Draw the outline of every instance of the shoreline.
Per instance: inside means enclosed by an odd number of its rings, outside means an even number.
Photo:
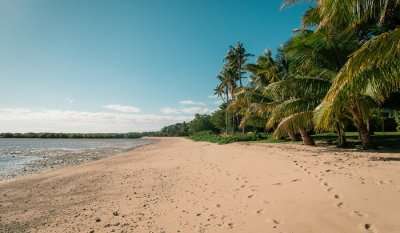
[[[346,151],[332,148],[291,145],[248,143],[237,143],[222,145],[192,141],[181,138],[157,138],[155,143],[141,147],[123,154],[75,166],[57,169],[30,176],[20,177],[10,182],[0,182],[0,232],[27,233],[68,232],[142,232],[210,232],[215,233],[232,232],[236,233],[281,232],[314,233],[397,232],[400,227],[398,220],[398,211],[400,204],[397,200],[400,192],[400,169],[399,154],[389,153]]]
[[[21,177],[37,174],[66,167],[75,166],[89,162],[95,161],[125,153],[136,149],[142,146],[154,143],[152,139],[147,139],[141,138],[148,142],[142,142],[129,148],[113,148],[69,149],[49,149],[36,155],[24,155],[12,154],[13,158],[16,156],[20,157],[21,162],[27,158],[31,158],[31,160],[27,160],[22,164],[15,164],[16,167],[7,172],[0,173],[0,182],[3,181],[12,180]],[[50,140],[48,139],[37,139],[40,140]],[[81,139],[70,139],[73,140],[83,140]],[[59,139],[49,139],[52,140],[61,140]],[[63,140],[71,140],[69,139],[60,139]],[[104,140],[102,139],[94,139],[97,140]],[[92,138],[87,140],[93,140]]]

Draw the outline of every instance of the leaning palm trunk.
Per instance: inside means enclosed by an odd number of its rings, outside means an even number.
[[[362,145],[364,149],[368,149],[371,145],[370,134],[365,124],[363,122],[358,128],[359,132],[359,136],[362,143]]]
[[[226,110],[225,111],[225,133],[227,136],[228,132],[228,114]]]
[[[343,124],[342,124],[338,122],[336,124],[336,129],[338,137],[337,141],[338,145],[338,147],[345,147],[347,146],[347,142],[345,134],[345,130],[344,129]]]
[[[299,128],[299,131],[301,135],[303,142],[304,145],[309,145],[314,146],[315,144],[314,140],[312,138],[309,134],[306,129],[301,128],[300,130]]]
[[[360,110],[359,112],[358,108],[352,108],[350,111],[353,117],[355,125],[357,128],[359,133],[359,137],[361,141],[362,145],[362,146],[364,149],[368,149],[371,145],[370,135],[367,124],[365,122],[362,116]]]

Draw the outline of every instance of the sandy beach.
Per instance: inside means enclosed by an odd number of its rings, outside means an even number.
[[[0,232],[30,232],[34,233],[55,232],[69,233],[84,232],[88,233],[101,232],[181,233],[204,232],[216,233],[221,232],[253,233],[268,232],[297,233],[349,233],[360,232],[391,233],[400,232],[400,160],[400,154],[348,151],[324,147],[308,147],[291,144],[274,144],[240,143],[221,145],[199,142],[178,138],[162,138],[156,143],[144,146],[123,154],[75,166],[63,168],[0,183]]]

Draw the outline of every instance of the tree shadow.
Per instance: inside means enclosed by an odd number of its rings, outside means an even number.
[[[340,148],[336,146],[336,139],[337,139],[335,135],[325,135],[319,136],[321,135],[314,136],[318,143],[318,144],[327,147],[324,149],[334,152],[354,151],[354,150],[361,151],[379,153],[400,153],[400,134],[393,135],[387,134],[379,134],[377,135],[372,135],[371,140],[373,144],[368,150],[363,149],[360,141],[356,135],[347,136],[347,146],[344,148]]]
[[[373,157],[368,160],[375,161],[396,161],[400,162],[400,157]]]

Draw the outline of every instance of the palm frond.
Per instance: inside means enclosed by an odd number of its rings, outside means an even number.
[[[276,106],[275,107],[271,112],[271,114],[266,124],[266,128],[270,129],[275,127],[280,122],[285,118],[291,115],[298,113],[298,112],[311,111],[315,108],[319,101],[314,99],[290,99],[283,102]]]
[[[285,100],[289,98],[301,98],[303,97],[310,98],[314,97],[318,99],[323,97],[326,93],[331,85],[330,81],[325,79],[319,78],[311,78],[303,77],[301,78],[293,78],[273,83],[267,86],[264,91],[265,95],[270,97],[273,99],[278,101]]]
[[[294,114],[291,115],[285,118],[281,121],[277,127],[274,132],[274,137],[279,138],[283,137],[291,133],[295,134],[296,133],[301,129],[307,130],[311,130],[313,127],[313,111],[307,111],[305,112],[301,112]]]
[[[378,99],[382,99],[389,94],[400,89],[400,28],[393,31],[384,33],[367,42],[358,50],[354,53],[341,70],[334,81],[331,89],[325,98],[325,101],[332,102],[340,96],[352,93],[356,91],[359,92],[369,91],[372,95]]]

